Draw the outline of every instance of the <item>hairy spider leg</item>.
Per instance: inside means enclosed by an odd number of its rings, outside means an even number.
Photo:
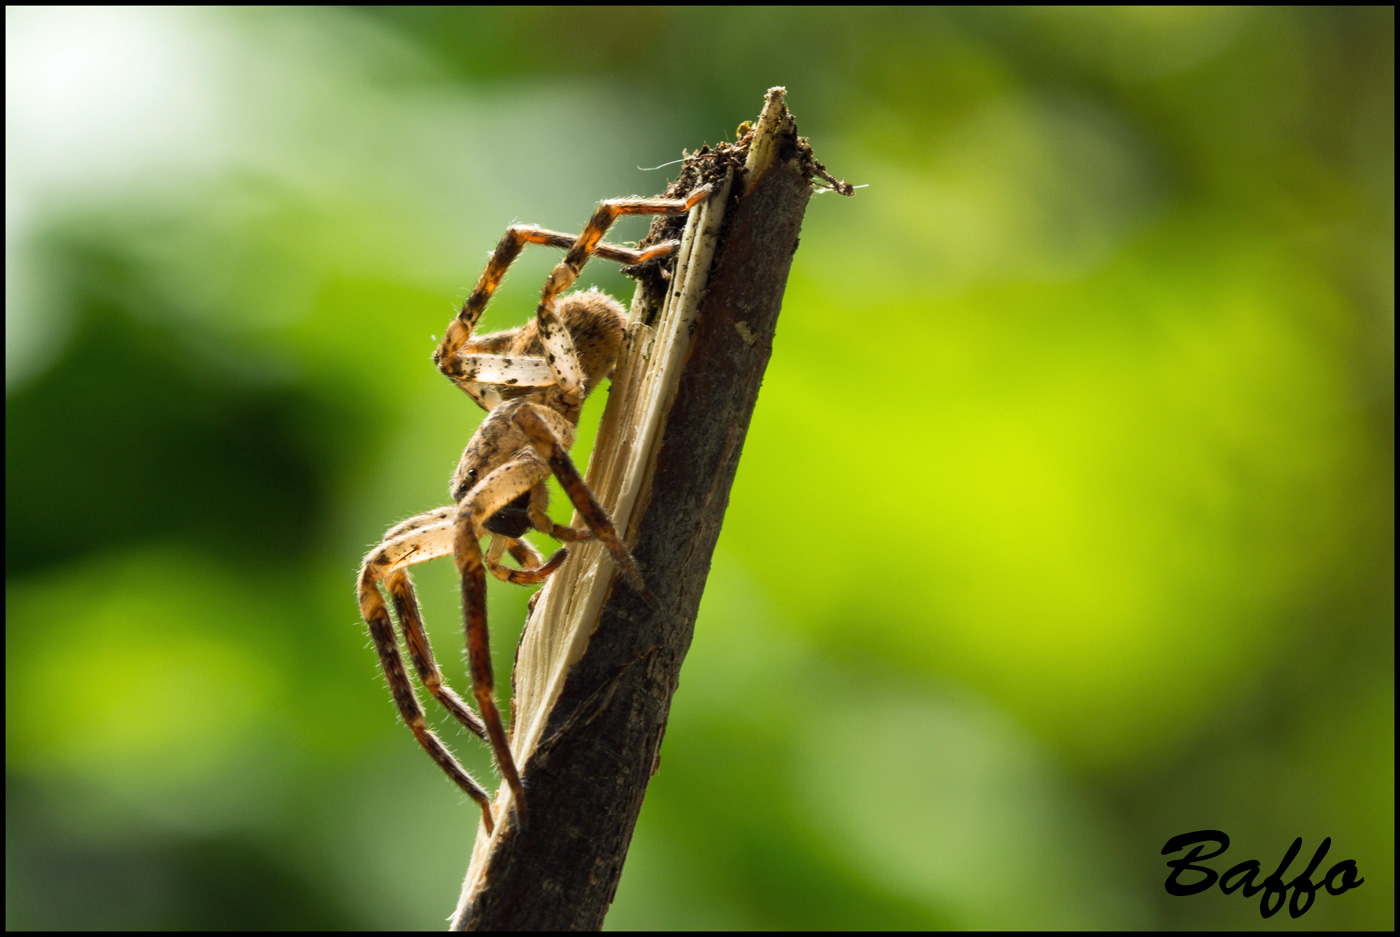
[[[541,565],[543,561],[541,554],[533,548],[531,544],[523,539],[506,538],[509,551],[523,569]]]
[[[515,225],[510,227],[492,254],[474,290],[449,326],[433,356],[434,362],[441,372],[457,383],[474,383],[465,374],[465,368],[459,361],[463,355],[488,354],[502,350],[500,339],[510,332],[485,337],[496,341],[491,345],[472,341],[472,333],[482,313],[510,266],[529,242],[567,249],[574,248],[576,241],[575,237],[529,225]],[[639,251],[610,244],[599,244],[593,249],[598,255],[623,264],[636,264],[666,256],[678,248],[678,242],[667,241]],[[492,409],[475,389],[463,386],[483,409]]]
[[[546,488],[541,484],[532,489],[528,509],[528,516],[536,529],[555,539],[566,542],[588,541],[596,538],[593,531],[587,528],[576,528],[554,522],[547,512],[549,495]]]
[[[391,529],[379,546],[365,559],[361,577],[368,575],[373,582],[384,581],[394,602],[405,641],[421,681],[433,696],[470,731],[485,740],[485,729],[479,718],[443,680],[434,658],[423,626],[417,602],[405,567],[451,553],[452,516],[456,507],[447,507],[415,516]]]
[[[382,581],[389,592],[409,654],[422,684],[459,722],[483,740],[490,741],[484,724],[456,692],[444,682],[428,639],[406,567],[451,553],[453,506],[415,516],[388,530],[384,541],[366,559],[361,575],[361,612],[370,627],[383,670],[400,711],[418,741],[454,782],[482,805],[488,833],[494,828],[485,793],[434,732],[427,728],[421,708],[402,663],[396,637],[384,611],[383,600],[376,583]],[[493,538],[523,565],[521,570],[502,569],[493,573],[506,580],[524,584],[538,583],[553,573],[568,555],[563,548],[547,562],[527,543],[511,538]]]
[[[550,367],[561,395],[566,403],[576,406],[585,394],[584,377],[572,340],[555,309],[555,301],[576,280],[590,256],[597,253],[603,235],[619,217],[626,215],[683,215],[710,194],[711,188],[704,185],[684,199],[649,198],[645,199],[612,199],[601,202],[565,257],[552,271],[546,281],[536,313],[537,329]]]
[[[548,464],[550,469],[591,530],[610,552],[618,566],[639,594],[654,608],[658,603],[648,589],[630,552],[620,539],[610,518],[582,477],[568,454],[566,440],[572,441],[572,432],[566,435],[558,434],[556,425],[563,420],[555,412],[531,403],[516,410],[514,420],[526,434],[533,448]]]
[[[492,515],[548,476],[550,468],[529,450],[493,470],[471,489],[459,504],[453,535],[453,551],[461,582],[464,611],[464,628],[474,695],[486,728],[498,769],[514,793],[518,811],[524,803],[523,790],[495,700],[494,679],[486,617],[485,560],[478,541],[484,534],[484,524]]]
[[[374,564],[394,603],[397,617],[416,670],[423,685],[463,725],[482,739],[486,738],[484,726],[459,695],[444,683],[423,627],[419,607],[405,567],[450,553],[451,518],[456,507],[449,506],[414,516],[391,528],[366,561],[366,565]]]
[[[511,554],[521,565],[522,569],[533,567],[537,568],[539,572],[544,573],[548,568],[548,575],[552,573],[567,556],[569,551],[565,548],[561,548],[550,559],[547,564],[542,562],[543,558],[528,542],[522,539],[517,540],[511,539],[508,548]],[[535,487],[542,490],[542,484]]]
[[[523,809],[523,790],[495,700],[494,681],[486,616],[485,571],[488,561],[479,548],[486,521],[498,511],[545,480],[552,471],[597,538],[603,542],[639,593],[652,605],[656,604],[627,548],[619,540],[611,520],[577,471],[566,451],[574,436],[574,425],[556,411],[523,400],[508,410],[496,410],[489,419],[508,419],[523,432],[531,447],[483,477],[460,501],[454,535],[454,551],[463,590],[464,622],[474,693],[500,771]]]
[[[362,567],[358,588],[360,611],[367,624],[392,695],[404,721],[420,744],[451,780],[481,807],[484,823],[488,832],[495,830],[488,795],[455,758],[437,736],[426,725],[423,711],[406,672],[388,611],[377,583],[387,573],[386,564],[377,563],[373,554]],[[382,547],[377,553],[383,557]]]
[[[496,578],[516,584],[531,585],[541,582],[554,572],[568,555],[567,549],[559,549],[547,563],[526,542],[501,535],[493,535],[485,557],[486,566]],[[501,555],[508,549],[521,565],[521,569],[511,569],[500,562]]]
[[[667,256],[679,246],[679,241],[663,241],[642,249],[627,248],[611,244],[601,243],[593,250],[596,256],[625,265],[634,265]],[[577,240],[576,236],[533,227],[529,238],[530,242],[542,244],[566,250],[572,249]]]
[[[485,727],[477,716],[455,691],[444,682],[436,662],[422,622],[421,614],[407,569],[396,569],[385,577],[384,584],[388,590],[412,661],[421,683],[440,704],[469,730],[482,739],[486,739]]]
[[[392,528],[378,547],[366,558],[361,575],[374,583],[384,581],[394,603],[400,628],[421,682],[441,705],[470,731],[482,738],[486,738],[484,725],[461,698],[444,682],[423,627],[418,604],[405,567],[451,553],[452,515],[456,508],[448,507],[416,516]]]

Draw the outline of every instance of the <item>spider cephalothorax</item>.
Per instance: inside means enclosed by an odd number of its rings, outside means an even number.
[[[379,582],[388,589],[414,667],[425,688],[463,725],[490,743],[500,773],[512,789],[517,810],[523,802],[523,790],[495,700],[485,609],[485,572],[517,584],[537,584],[554,572],[568,555],[562,547],[547,562],[522,536],[532,528],[565,542],[598,538],[634,587],[650,600],[638,568],[607,515],[568,457],[584,399],[613,369],[623,344],[626,312],[613,298],[596,291],[565,293],[591,255],[633,265],[673,254],[678,242],[669,241],[638,250],[602,243],[601,237],[618,217],[631,214],[678,215],[686,213],[710,193],[701,187],[684,199],[620,199],[603,201],[578,238],[530,226],[511,226],[494,252],[473,291],[432,356],[437,368],[488,412],[469,443],[449,486],[454,504],[413,517],[391,528],[363,562],[358,583],[359,603],[399,712],[417,739],[449,777],[481,806],[487,830],[494,828],[489,797],[426,725],[423,711],[405,669]],[[481,718],[443,681],[428,642],[406,567],[452,553],[461,578],[466,636],[473,688]],[[511,263],[528,243],[548,244],[568,251],[546,280],[534,319],[519,328],[473,338],[474,327]],[[582,529],[556,524],[549,517],[545,481],[553,473],[586,524]],[[513,569],[500,562],[507,550],[521,566]],[[483,555],[479,540],[489,535],[491,544]]]

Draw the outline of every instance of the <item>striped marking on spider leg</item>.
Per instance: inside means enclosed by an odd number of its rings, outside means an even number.
[[[560,485],[596,536],[607,548],[614,558],[619,568],[637,591],[650,605],[657,608],[658,602],[649,590],[629,550],[620,540],[612,522],[583,479],[549,425],[546,414],[557,417],[554,413],[531,404],[521,407],[513,418],[526,434],[532,446],[549,465]]]
[[[409,654],[422,684],[441,705],[469,730],[485,741],[487,735],[482,722],[459,695],[444,683],[422,623],[419,606],[406,570],[396,570],[385,577],[385,585],[392,599]]]
[[[520,254],[526,242],[517,228],[510,228],[490,256],[487,266],[481,275],[473,291],[457,315],[449,325],[439,346],[433,356],[434,362],[441,368],[446,361],[451,361],[470,338],[471,333],[494,292],[499,286],[508,268]]]
[[[406,672],[386,605],[380,592],[371,567],[367,565],[362,570],[359,583],[359,602],[362,615],[367,624],[392,695],[402,718],[420,744],[454,783],[480,805],[487,833],[493,832],[494,824],[488,795],[455,758],[442,742],[426,725],[423,712]]]
[[[555,311],[555,300],[574,283],[591,255],[595,254],[603,236],[617,218],[626,215],[679,215],[687,212],[710,194],[710,187],[706,186],[693,191],[685,200],[659,198],[606,200],[598,205],[588,223],[564,258],[550,273],[543,288],[537,310],[537,329],[546,351],[546,359],[555,375],[559,388],[566,400],[577,403],[583,396],[583,376],[571,338]]]
[[[451,520],[455,510],[455,506],[447,506],[436,510],[413,516],[389,529],[382,538],[382,543],[387,543],[410,531],[438,525]]]
[[[642,263],[669,255],[679,248],[679,241],[665,241],[640,249],[632,249],[605,243],[598,243],[593,251],[594,255],[600,258],[626,265]],[[536,228],[530,240],[535,243],[547,244],[567,251],[574,247],[577,240],[576,236]]]
[[[455,554],[460,575],[464,609],[464,626],[474,694],[485,725],[498,769],[514,794],[519,815],[523,814],[523,789],[495,699],[494,680],[486,615],[485,565],[469,510],[459,510]]]
[[[544,244],[571,251],[576,245],[579,238],[529,225],[512,225],[507,231],[493,252],[472,293],[449,326],[433,358],[440,369],[451,366],[451,360],[463,350],[490,299],[501,283],[509,267],[518,257],[527,243]],[[638,250],[600,243],[595,238],[591,249],[599,255],[623,264],[635,264],[665,256],[678,248],[677,242],[667,242]]]
[[[443,369],[455,381],[478,383],[502,384],[510,386],[543,386],[553,384],[555,380],[546,360],[541,358],[474,354],[458,354],[455,360],[444,365]]]
[[[537,333],[545,351],[545,360],[559,389],[567,399],[575,403],[581,401],[584,394],[585,378],[572,337],[555,309],[555,296],[551,295],[547,301],[543,300],[537,308],[536,321]]]
[[[376,581],[403,567],[446,555],[452,551],[452,521],[436,519],[439,511],[417,516],[392,528],[384,541],[365,558],[364,567],[371,571]],[[456,509],[444,508],[448,513]]]

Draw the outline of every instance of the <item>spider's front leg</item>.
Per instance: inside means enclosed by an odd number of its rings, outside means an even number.
[[[617,219],[625,215],[683,215],[710,195],[711,187],[703,186],[690,193],[685,199],[650,198],[612,199],[601,202],[588,223],[562,261],[552,270],[543,289],[536,313],[536,326],[545,351],[545,358],[563,398],[569,404],[578,404],[586,393],[585,379],[572,338],[555,309],[555,301],[577,278],[590,257],[596,254],[604,257],[602,237]]]
[[[577,239],[568,235],[528,225],[515,225],[510,227],[492,254],[474,290],[449,326],[433,356],[435,365],[486,409],[491,410],[500,399],[480,384],[503,383],[531,386],[540,383],[530,379],[530,373],[507,367],[505,373],[492,376],[478,369],[491,366],[480,360],[498,354],[509,344],[512,332],[474,339],[472,334],[481,315],[511,265],[529,242],[567,249],[575,248]],[[669,241],[638,250],[600,243],[590,247],[592,253],[626,265],[641,263],[665,256],[675,251],[679,242]]]

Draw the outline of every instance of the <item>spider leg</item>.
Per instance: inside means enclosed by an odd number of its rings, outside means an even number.
[[[381,540],[381,547],[397,539],[408,532],[426,527],[435,526],[452,518],[455,507],[449,506],[437,510],[413,516],[389,529]]]
[[[435,364],[449,377],[454,377],[450,370],[452,363],[463,350],[492,295],[499,286],[507,270],[528,243],[538,243],[566,249],[575,248],[578,238],[528,225],[512,225],[507,231],[492,254],[474,290],[448,328],[433,357]],[[624,264],[633,264],[663,256],[676,250],[677,242],[665,242],[640,251],[609,244],[598,244],[602,232],[590,244],[589,251]]]
[[[459,504],[453,531],[453,552],[461,580],[464,611],[464,625],[474,693],[499,770],[514,794],[517,805],[524,804],[523,790],[495,700],[494,680],[486,616],[485,560],[479,542],[487,519],[547,476],[550,469],[529,449],[495,469],[467,492]]]
[[[531,496],[528,509],[531,522],[537,530],[560,541],[575,542],[592,540],[595,536],[592,530],[586,528],[576,528],[554,522],[547,513],[548,501],[548,493],[544,485],[540,484],[531,489]]]
[[[543,557],[533,547],[529,542],[522,539],[509,538],[507,542],[508,549],[513,558],[524,568],[537,567],[543,565]]]
[[[383,547],[371,554],[362,567],[358,583],[358,594],[361,613],[367,624],[391,692],[402,718],[420,744],[451,780],[481,807],[485,826],[489,833],[494,830],[489,796],[460,764],[437,736],[426,725],[423,711],[406,672],[388,610],[377,582],[390,573],[390,561]]]
[[[596,256],[625,265],[631,265],[645,262],[667,256],[678,248],[680,241],[672,241],[660,242],[643,249],[630,249],[600,242],[593,252]],[[548,230],[533,228],[528,239],[530,242],[544,244],[566,250],[573,248],[578,237]]]
[[[456,357],[463,360],[473,356],[505,356],[516,341],[523,327],[515,328],[480,336],[473,335],[461,345]],[[483,409],[489,412],[503,401],[497,387],[489,383],[453,377],[453,382]],[[463,366],[449,361],[444,367],[450,370]]]
[[[503,535],[493,534],[490,541],[490,545],[485,553],[484,560],[486,564],[498,578],[504,579],[503,575],[496,573],[497,566],[501,566],[500,561],[501,557],[506,550],[508,538]],[[500,568],[507,569],[505,566]]]
[[[489,354],[468,354],[462,353],[450,368],[453,381],[479,383],[502,384],[512,386],[544,386],[554,383],[553,375],[544,359],[524,356],[505,356]]]
[[[485,556],[486,567],[500,580],[522,585],[532,585],[543,581],[556,570],[568,556],[568,549],[560,549],[547,562],[523,541],[495,534]],[[511,569],[500,562],[501,555],[507,548],[521,565],[521,569]]]
[[[572,429],[560,415],[551,410],[530,403],[517,408],[512,419],[525,433],[535,451],[544,460],[591,530],[610,552],[618,566],[639,594],[654,608],[658,603],[648,589],[630,552],[621,541],[611,520],[575,467],[562,440],[571,439],[572,433],[560,431]]]
[[[686,199],[611,199],[600,203],[589,221],[564,258],[553,270],[547,279],[536,312],[537,329],[546,352],[546,359],[566,400],[576,403],[581,400],[584,393],[584,376],[571,338],[554,308],[556,298],[570,287],[591,255],[598,253],[602,237],[618,217],[626,215],[679,215],[687,212],[710,194],[711,188],[706,186],[693,191]]]
[[[406,569],[399,569],[387,574],[384,583],[389,592],[409,653],[422,684],[441,705],[469,730],[482,739],[486,739],[485,727],[477,716],[455,691],[445,684],[432,652],[423,624],[417,601]]]

